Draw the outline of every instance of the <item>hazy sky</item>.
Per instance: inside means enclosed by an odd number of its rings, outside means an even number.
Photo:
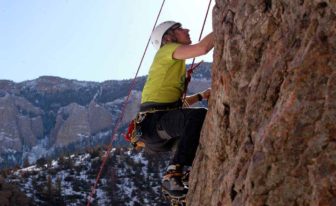
[[[102,81],[114,79],[126,79],[134,77],[160,7],[163,0],[0,0],[0,79],[8,79],[17,82],[34,79],[43,75],[49,75],[72,79],[94,81]],[[158,23],[167,20],[173,20],[182,22],[183,26],[190,29],[192,41],[197,42],[209,0],[167,0]],[[154,46],[150,45],[139,75],[146,75],[155,52]],[[212,9],[211,7],[203,37],[212,30]],[[211,54],[197,60],[212,61],[212,51]]]

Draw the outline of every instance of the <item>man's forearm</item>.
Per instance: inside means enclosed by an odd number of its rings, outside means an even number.
[[[191,96],[186,96],[186,100],[185,98],[187,104],[190,105],[194,104],[200,101],[202,101],[203,97],[201,93],[196,93],[198,94],[190,95]]]
[[[202,47],[206,50],[203,52],[208,53],[214,46],[214,35],[212,31],[210,34],[209,34],[201,40],[199,44],[203,46]]]

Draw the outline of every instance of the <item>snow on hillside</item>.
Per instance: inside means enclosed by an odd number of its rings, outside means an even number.
[[[101,164],[102,157],[105,151],[101,149],[92,150],[87,153],[77,155],[63,156],[56,160],[39,159],[36,164],[16,171],[7,177],[7,182],[11,184],[16,184],[31,200],[36,205],[86,205],[90,190],[94,182]],[[138,153],[132,150],[124,148],[112,149],[98,185],[96,194],[91,205],[97,205],[101,206],[108,205],[123,205],[127,206],[142,205],[167,205],[162,198],[160,187],[161,176],[167,165],[167,161],[168,154],[164,154],[159,156],[153,156],[143,152]]]

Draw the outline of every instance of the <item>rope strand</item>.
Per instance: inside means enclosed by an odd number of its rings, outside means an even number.
[[[201,62],[194,67],[195,59],[197,58],[193,58],[192,63],[190,67],[187,72],[185,82],[185,86],[184,91],[182,97],[182,102],[185,102],[185,100],[189,83],[191,79],[191,76],[195,68],[196,69],[198,67]],[[209,0],[209,3],[206,12],[205,16],[201,30],[199,38],[199,40],[197,41],[201,41],[202,36],[206,22],[208,15],[210,7],[211,6],[212,0]]]
[[[202,37],[203,33],[207,18],[211,4],[212,0],[209,1],[209,2],[205,16],[202,27],[199,37],[198,41],[200,41]],[[191,69],[192,69],[195,61],[195,59],[194,57],[191,65]]]

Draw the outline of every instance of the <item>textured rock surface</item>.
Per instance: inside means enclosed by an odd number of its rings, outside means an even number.
[[[55,139],[55,146],[65,146],[72,142],[76,142],[82,138],[88,138],[90,135],[90,129],[88,119],[88,113],[85,107],[77,104],[73,103],[61,109],[58,113],[56,120],[55,130],[53,132],[52,139]]]
[[[98,104],[94,101],[93,101],[89,104],[88,109],[88,119],[90,127],[90,133],[93,134],[94,134],[100,131],[105,130],[112,127],[112,115],[103,107]]]
[[[20,97],[12,96],[8,94],[0,98],[0,140],[1,144],[0,149],[0,154],[5,151],[10,150],[20,151],[22,146],[22,145],[33,146],[36,144],[36,138],[43,136],[43,126],[41,116],[43,112],[38,108],[35,107],[29,102],[25,99]]]
[[[58,114],[56,118],[56,124],[54,129],[52,132],[52,137],[55,141],[55,146],[67,146],[68,144],[82,140],[83,138],[87,138],[102,130],[106,130],[112,127],[112,118],[110,113],[105,109],[93,101],[89,104],[88,108],[77,104],[73,103],[59,110]]]
[[[280,205],[336,205],[336,4],[334,0],[326,1],[310,0],[312,1],[272,0],[234,1],[217,0],[213,13],[213,22],[216,41],[212,78],[212,95],[209,105],[209,112],[203,129],[201,142],[193,168],[187,205],[275,206]]]

